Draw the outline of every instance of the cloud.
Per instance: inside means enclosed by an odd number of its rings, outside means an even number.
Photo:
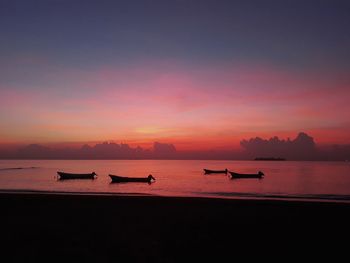
[[[207,65],[196,65],[175,61],[155,61],[149,60],[123,67],[108,66],[87,70],[68,68],[45,74],[45,83],[39,81],[34,88],[23,83],[16,86],[1,85],[0,106],[4,114],[1,118],[3,125],[1,135],[12,141],[35,138],[45,141],[95,141],[101,138],[111,139],[121,137],[130,140],[143,140],[152,136],[153,140],[166,137],[196,138],[199,136],[211,138],[223,133],[231,133],[231,138],[238,134],[273,134],[277,132],[294,132],[300,130],[308,131],[338,126],[349,118],[350,106],[347,102],[349,97],[349,77],[331,72],[304,72],[288,71],[269,65],[258,63],[244,64],[222,63]],[[222,145],[221,137],[217,137],[217,145]],[[146,127],[151,133],[139,132]],[[322,142],[322,133],[319,138]]]
[[[9,159],[212,159],[224,159],[228,160],[237,159],[246,159],[251,160],[257,157],[283,157],[289,160],[349,160],[350,152],[350,144],[346,145],[333,145],[325,147],[325,146],[316,145],[314,138],[302,132],[294,139],[280,139],[276,136],[267,139],[263,139],[259,137],[252,138],[248,140],[242,140],[241,144],[245,151],[221,149],[213,149],[178,151],[174,144],[166,143],[154,142],[152,148],[148,149],[137,146],[131,146],[125,143],[103,142],[91,146],[86,144],[82,146],[74,148],[64,147],[50,147],[37,144],[33,144],[21,147],[17,150],[7,146],[0,148],[0,158]],[[204,143],[211,144],[208,140]]]
[[[316,153],[316,145],[313,138],[305,133],[301,132],[294,140],[286,139],[288,140],[281,140],[276,136],[271,138],[267,140],[259,137],[248,139],[250,140],[242,140],[240,143],[242,147],[248,151],[250,155],[257,157],[281,157],[294,160],[310,160],[319,158]]]
[[[132,147],[124,143],[104,142],[95,144],[94,146],[84,145],[80,148],[72,149],[74,148],[52,148],[36,144],[31,144],[21,148],[10,157],[17,159],[161,159],[176,158],[177,154],[176,147],[172,144],[170,144],[155,142],[152,149],[144,149],[140,147]],[[0,157],[8,158],[11,156],[2,156],[0,151]]]

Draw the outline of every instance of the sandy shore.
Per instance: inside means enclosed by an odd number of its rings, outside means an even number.
[[[174,198],[143,196],[93,196],[45,194],[0,193],[1,215],[1,244],[2,256],[7,258],[7,262],[13,261],[22,262],[30,259],[63,260],[110,262],[170,262],[215,260],[221,262],[243,256],[247,259],[258,256],[266,259],[279,258],[283,261],[290,258],[330,256],[333,260],[347,254],[345,248],[350,235],[350,204],[293,201],[239,200],[196,198]]]

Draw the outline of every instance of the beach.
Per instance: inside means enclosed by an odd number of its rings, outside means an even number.
[[[222,261],[229,258],[243,257],[247,259],[255,256],[280,259],[305,257],[330,256],[333,260],[346,254],[345,246],[349,233],[350,205],[342,203],[268,200],[233,200],[214,198],[193,198],[146,196],[56,194],[44,193],[0,193],[1,213],[1,243],[2,257],[15,262],[43,259],[49,261],[56,260],[114,262],[118,261],[147,262],[170,262],[215,260]]]

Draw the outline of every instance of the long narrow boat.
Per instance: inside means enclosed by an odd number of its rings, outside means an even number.
[[[150,174],[148,177],[128,177],[120,176],[109,174],[110,178],[111,178],[113,183],[133,182],[145,182],[150,183],[156,179]]]
[[[215,170],[203,169],[205,174],[220,173],[222,173],[227,174],[228,170],[227,169],[223,170]]]
[[[260,171],[256,174],[247,174],[237,173],[229,171],[229,172],[231,175],[231,179],[246,178],[256,178],[261,179],[264,175],[264,173]]]
[[[98,175],[94,172],[86,174],[82,174],[68,173],[58,171],[57,173],[60,177],[61,180],[66,179],[96,179],[94,178]]]
[[[286,161],[286,159],[285,158],[277,157],[258,157],[253,160],[258,161]]]

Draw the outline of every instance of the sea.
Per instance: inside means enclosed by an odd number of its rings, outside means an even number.
[[[47,193],[105,195],[144,195],[178,197],[195,197],[241,199],[265,199],[310,200],[330,202],[350,202],[350,162],[281,161],[190,160],[0,160],[0,192]],[[256,173],[261,170],[265,175],[262,179],[233,179],[227,174],[204,174],[203,168],[219,170],[227,169],[239,173]],[[112,183],[109,174],[132,177],[146,177],[151,173],[156,179],[154,183]],[[88,173],[95,172],[98,177],[94,180],[79,179],[73,180],[58,180],[57,171],[76,173]]]

